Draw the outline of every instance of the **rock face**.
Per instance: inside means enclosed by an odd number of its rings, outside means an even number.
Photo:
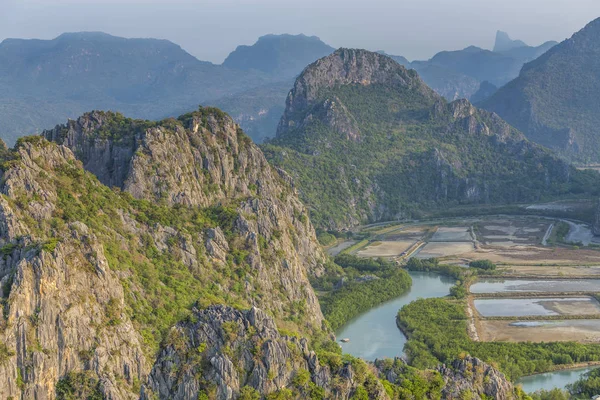
[[[245,311],[239,311],[225,306],[215,306],[203,311],[195,310],[190,322],[182,322],[172,329],[169,335],[169,343],[161,351],[144,388],[142,399],[153,399],[152,394],[161,399],[197,399],[202,393],[210,398],[222,400],[239,398],[240,391],[253,389],[257,393],[264,395],[291,389],[296,398],[309,398],[311,392],[321,394],[324,398],[349,399],[359,382],[353,378],[354,373],[351,365],[343,365],[333,372],[329,365],[322,365],[314,352],[309,351],[306,340],[280,334],[273,320],[262,311],[255,308]],[[384,399],[388,398],[380,384],[375,398]],[[198,376],[198,369],[203,373]]]
[[[2,177],[0,207],[0,276],[1,284],[0,357],[0,397],[54,399],[57,382],[71,374],[89,371],[107,399],[138,398],[140,384],[145,382],[164,331],[184,317],[191,300],[204,307],[214,302],[228,302],[246,307],[260,306],[289,328],[305,334],[322,329],[322,313],[307,276],[318,273],[325,258],[317,243],[313,228],[286,175],[269,166],[259,149],[242,133],[229,117],[216,110],[203,110],[159,124],[128,120],[115,114],[92,113],[45,134],[60,145],[35,136],[20,142],[15,150],[2,149]],[[83,167],[117,189],[111,191]]]
[[[524,136],[496,115],[476,108],[464,99],[449,103],[424,84],[414,70],[408,70],[384,55],[363,50],[341,49],[306,68],[288,95],[286,110],[281,120],[276,138],[263,147],[269,160],[292,175],[305,202],[310,206],[313,223],[324,229],[346,229],[357,224],[380,220],[416,217],[422,211],[443,205],[504,203],[534,200],[543,194],[559,193],[569,187],[572,174],[579,173],[543,149],[527,141]]]
[[[321,59],[312,64],[299,76],[290,92],[286,101],[286,109],[278,127],[277,136],[284,136],[288,130],[303,126],[302,121],[299,117],[310,118],[305,115],[315,104],[327,90],[331,90],[337,86],[350,85],[368,86],[374,84],[378,84],[404,88],[415,91],[422,95],[432,99],[437,96],[420,80],[414,71],[406,69],[387,56],[362,50],[346,49],[339,49],[332,55]],[[339,99],[330,101],[340,104]],[[327,109],[327,104],[322,106]]]
[[[442,375],[444,382],[444,387],[442,393],[442,399],[449,399],[466,398],[477,399],[485,399],[489,398],[498,399],[517,399],[514,386],[508,381],[504,375],[489,365],[474,357],[466,356],[465,358],[453,361],[451,365],[438,367],[438,371]]]
[[[118,274],[109,268],[101,243],[91,229],[81,222],[73,222],[63,227],[60,242],[49,239],[40,231],[40,227],[50,223],[51,217],[57,210],[57,190],[45,180],[51,170],[76,161],[72,153],[64,147],[48,145],[40,147],[27,142],[17,150],[15,165],[2,173],[2,187],[0,242],[4,256],[0,264],[0,276],[3,285],[2,296],[4,312],[0,326],[0,398],[54,399],[56,381],[71,371],[92,370],[102,384],[106,398],[113,399],[135,398],[132,388],[134,383],[143,380],[149,369],[141,344],[141,338],[124,312],[124,293]],[[19,198],[32,199],[26,208],[14,203]]]
[[[558,151],[572,160],[587,163],[600,161],[600,140],[597,134],[597,127],[600,122],[600,100],[594,95],[600,88],[600,19],[596,19],[570,38],[557,45],[533,61],[524,65],[518,77],[500,89],[492,96],[480,105],[485,108],[496,113],[526,134],[529,139]]]

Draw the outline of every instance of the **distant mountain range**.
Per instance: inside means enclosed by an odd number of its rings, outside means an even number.
[[[482,103],[483,107],[497,113],[513,125],[524,132],[531,140],[552,148],[572,160],[587,163],[591,162],[595,163],[600,162],[600,78],[600,19],[595,19],[584,28],[537,59],[525,65],[518,78],[499,89],[497,93]]]
[[[487,50],[474,46],[470,46],[462,50],[450,51],[443,51],[426,61],[417,61],[409,62],[405,57],[391,55],[391,57],[405,67],[415,69],[427,84],[448,100],[454,100],[460,98],[470,99],[479,90],[482,83],[487,82],[499,87],[517,77],[522,66],[527,62],[535,59],[553,47],[557,42],[550,41],[536,47],[529,46],[519,40],[511,40],[505,32],[498,31],[493,51]],[[483,93],[490,94],[488,85],[485,92],[481,91],[476,99],[481,102]]]
[[[286,78],[294,79],[302,69],[315,60],[330,54],[336,49],[324,43],[317,36],[294,35],[284,34],[282,35],[268,35],[260,37],[253,46],[239,46],[223,61],[223,66],[234,69],[245,70],[256,70]]]
[[[219,104],[232,113],[240,115],[240,122],[252,131],[252,126],[265,118],[273,104],[279,105],[277,112],[282,110],[287,89],[273,102],[261,97],[258,103],[264,103],[264,107],[254,111],[254,106],[240,111],[235,103],[228,107],[230,97],[256,88],[258,94],[268,92],[273,83],[282,82],[289,88],[295,76],[309,63],[334,50],[315,37],[285,35],[279,36],[270,35],[260,38],[255,45],[240,47],[230,55],[222,66],[200,61],[172,42],[154,39],[127,39],[96,32],[64,34],[53,40],[33,40],[7,39],[0,44],[0,119],[3,123],[0,129],[0,137],[12,144],[18,137],[37,132],[92,109],[116,110],[138,118],[154,119],[176,115],[202,104]]]
[[[289,172],[298,186],[301,197],[310,209],[313,222],[322,229],[343,229],[365,222],[401,218],[418,218],[423,211],[460,204],[486,204],[534,201],[576,191],[592,190],[600,181],[600,177],[575,170],[546,149],[527,141],[523,135],[496,115],[476,108],[464,99],[449,103],[425,84],[414,70],[408,70],[387,56],[362,50],[342,49],[310,65],[298,78],[287,99],[286,107],[275,137],[262,147],[271,163]]]
[[[154,39],[127,39],[96,32],[64,34],[52,40],[33,40],[7,39],[0,45],[0,136],[11,145],[20,136],[32,134],[93,109],[120,111],[135,118],[156,119],[179,115],[202,104],[218,106],[233,116],[257,143],[275,135],[277,124],[284,109],[286,96],[296,77],[310,63],[333,52],[333,48],[314,36],[296,35],[266,35],[250,46],[238,46],[221,65],[200,61],[172,42]],[[538,47],[531,47],[509,39],[507,35],[498,33],[494,52],[471,46],[463,50],[440,52],[430,60],[410,62],[402,56],[390,56],[400,64],[416,70],[428,85],[449,100],[475,96],[473,100],[482,101],[494,92],[491,88],[501,86],[517,75],[523,63],[540,55],[555,43],[550,42]]]

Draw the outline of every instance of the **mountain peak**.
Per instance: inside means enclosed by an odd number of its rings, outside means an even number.
[[[414,70],[408,70],[386,55],[361,49],[340,48],[330,55],[320,59],[307,67],[297,79],[286,101],[286,109],[278,127],[277,136],[283,136],[309,123],[314,115],[320,115],[333,130],[355,141],[361,136],[356,122],[345,106],[346,101],[337,97],[337,92],[355,87],[359,90],[372,89],[380,95],[380,90],[393,95],[410,92],[410,99],[416,103],[431,104],[441,98],[425,85]]]
[[[338,85],[350,85],[355,84],[366,86],[377,83],[394,84],[405,86],[425,86],[416,73],[407,69],[386,55],[361,49],[340,48],[330,55],[320,59],[307,67],[299,77],[293,90],[297,94],[301,91],[306,93],[308,102],[316,96],[316,91]]]
[[[256,70],[291,78],[298,74],[305,66],[319,58],[330,54],[334,49],[323,42],[317,36],[307,36],[303,34],[296,35],[286,34],[278,35],[270,34],[261,37],[252,45],[240,45],[226,59],[222,64],[230,68],[242,70]]]
[[[515,48],[524,47],[528,45],[520,40],[515,40],[511,39],[507,32],[498,30],[496,34],[495,44],[493,51],[498,52],[507,51]]]

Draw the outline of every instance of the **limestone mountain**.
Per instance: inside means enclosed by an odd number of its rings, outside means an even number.
[[[317,273],[324,258],[303,205],[298,200],[285,174],[270,167],[259,149],[244,135],[231,118],[216,110],[205,109],[158,123],[125,119],[118,114],[94,112],[44,133],[53,143],[36,136],[19,141],[14,150],[2,149],[1,249],[0,278],[2,282],[0,337],[0,397],[54,398],[55,384],[72,373],[91,372],[108,398],[133,398],[146,378],[160,344],[168,341],[169,329],[190,314],[192,306],[204,308],[211,304],[227,304],[241,308],[262,307],[283,327],[307,335],[321,331],[322,313],[307,276]]]
[[[294,178],[302,198],[310,209],[315,224],[322,228],[339,229],[369,221],[418,216],[420,211],[437,207],[464,204],[510,203],[535,200],[592,187],[587,185],[599,180],[592,174],[580,173],[543,148],[527,141],[523,135],[494,114],[476,108],[464,99],[448,103],[425,84],[414,70],[408,70],[386,56],[362,50],[341,49],[308,67],[298,79],[289,94],[276,138],[263,147],[270,161],[288,172]]]
[[[495,112],[526,134],[529,139],[557,150],[570,159],[585,162],[600,162],[600,136],[597,128],[600,123],[600,101],[595,94],[600,88],[600,19],[596,19],[581,30],[537,59],[525,65],[518,77],[503,87],[493,96],[482,103],[482,107]]]
[[[331,54],[335,49],[324,43],[317,36],[293,35],[286,34],[282,35],[268,35],[260,37],[256,43],[250,46],[240,46],[227,57],[223,63],[225,67],[244,70],[256,70],[271,74],[275,74],[280,78],[294,78],[309,64],[324,56]]]
[[[285,173],[270,166],[261,152],[228,116],[216,109],[201,109],[178,118],[155,122],[128,119],[116,113],[92,112],[40,135],[20,139],[14,149],[0,147],[0,284],[0,398],[172,399],[303,398],[363,398],[390,399],[396,392],[407,396],[431,390],[433,398],[452,398],[453,386],[468,388],[483,399],[502,387],[511,398],[519,393],[498,372],[486,366],[480,370],[493,379],[483,387],[479,375],[452,371],[452,383],[445,383],[449,371],[419,371],[399,361],[381,368],[348,356],[332,340],[307,276],[318,274],[325,259],[306,213]]]

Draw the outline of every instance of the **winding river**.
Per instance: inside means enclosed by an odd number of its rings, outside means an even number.
[[[417,272],[409,272],[413,281],[410,291],[399,297],[375,307],[352,320],[336,332],[338,340],[347,338],[350,342],[340,343],[344,352],[370,361],[380,358],[390,358],[402,356],[406,338],[396,326],[396,316],[399,309],[413,301],[419,298],[443,297],[449,294],[449,290],[455,281],[451,278],[431,273]],[[574,382],[584,373],[593,368],[584,368],[558,371],[525,377],[518,381],[526,392],[533,392],[540,389],[564,388],[568,384]]]
[[[410,272],[413,281],[410,291],[401,296],[375,307],[354,319],[337,331],[336,335],[338,339],[347,338],[351,340],[347,343],[340,343],[345,353],[368,360],[387,357],[391,358],[403,355],[403,347],[406,342],[406,338],[396,325],[396,315],[403,306],[419,298],[443,297],[449,294],[449,288],[455,284],[455,279],[430,273],[418,272]]]

